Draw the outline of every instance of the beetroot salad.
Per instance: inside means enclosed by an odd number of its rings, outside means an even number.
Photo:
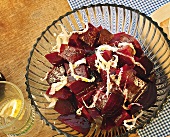
[[[46,58],[53,66],[50,72],[48,72],[45,78],[49,84],[49,88],[46,92],[45,97],[51,102],[49,107],[54,107],[54,110],[60,114],[58,120],[85,135],[89,132],[92,123],[95,123],[100,129],[108,130],[116,126],[125,126],[127,130],[134,128],[137,120],[142,114],[144,109],[145,111],[157,101],[157,95],[155,83],[155,75],[153,69],[153,63],[145,55],[138,41],[134,37],[129,35],[124,32],[113,34],[100,26],[96,27],[89,23],[88,22],[83,30],[67,33],[63,26],[60,25],[62,31],[56,38],[56,46],[53,48],[51,53],[45,55]]]

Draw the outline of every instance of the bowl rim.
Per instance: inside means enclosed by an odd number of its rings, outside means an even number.
[[[59,17],[58,19],[54,20],[51,24],[47,26],[45,30],[41,32],[41,34],[37,39],[30,52],[29,58],[28,58],[27,62],[25,78],[26,78],[25,85],[26,83],[26,90],[28,94],[28,98],[31,100],[31,104],[35,109],[35,111],[39,114],[41,121],[42,119],[45,123],[47,125],[51,127],[51,129],[56,131],[60,134],[64,134],[64,135],[69,137],[73,136],[68,133],[64,132],[56,127],[45,118],[45,116],[43,116],[38,108],[35,103],[30,90],[29,83],[29,68],[31,60],[34,50],[38,43],[49,28],[62,19],[67,16],[80,10],[86,9],[88,8],[100,6],[117,7],[129,10],[134,12],[142,16],[150,21],[155,27],[159,29],[160,33],[162,34],[165,39],[165,40],[168,44],[169,48],[170,46],[170,41],[167,36],[167,35],[163,30],[163,28],[159,26],[157,22],[155,21],[150,17],[144,13],[141,12],[137,9],[135,9],[129,6],[114,4],[116,3],[111,4],[109,3],[105,3],[103,4],[99,3],[97,4],[91,4],[87,6],[83,6],[67,12]],[[162,111],[164,105],[167,103],[168,99],[170,99],[170,91],[168,91],[168,93],[165,99],[160,106],[160,108],[153,113],[152,116],[139,127],[139,126],[134,128],[131,130],[127,131],[123,134],[122,134],[123,136],[126,135],[130,134],[135,133],[140,129],[142,129],[153,120],[153,118],[157,117],[158,113],[161,111]]]

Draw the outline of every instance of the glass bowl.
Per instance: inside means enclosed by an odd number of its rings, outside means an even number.
[[[118,136],[126,136],[131,133],[135,133],[137,130],[142,128],[148,123],[156,116],[158,112],[166,102],[170,88],[169,86],[170,80],[170,50],[169,45],[170,43],[166,35],[161,27],[149,17],[142,13],[137,10],[122,5],[110,4],[100,4],[96,5],[92,5],[71,11],[60,17],[56,20],[43,31],[41,35],[37,40],[33,47],[28,60],[26,79],[27,91],[32,104],[41,117],[45,122],[48,125],[54,130],[58,131],[61,134],[68,136],[84,136],[56,119],[60,115],[52,108],[47,108],[49,102],[45,99],[43,95],[49,87],[48,83],[45,81],[41,81],[40,79],[45,77],[46,73],[50,71],[53,66],[46,60],[45,55],[51,52],[52,48],[56,43],[56,36],[62,31],[59,24],[62,24],[68,32],[75,30],[80,30],[84,28],[84,23],[88,22],[92,23],[96,27],[100,25],[108,30],[113,33],[124,32],[133,36],[139,41],[145,54],[154,64],[154,69],[156,73],[157,98],[157,102],[151,107],[148,110],[144,111],[143,115],[138,119],[135,127],[131,130],[127,131],[124,126],[110,129],[109,131],[102,130],[96,127],[93,123],[89,132],[87,136],[109,137]]]

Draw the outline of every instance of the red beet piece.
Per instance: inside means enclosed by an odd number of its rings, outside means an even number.
[[[65,100],[70,98],[71,96],[72,98],[72,93],[70,91],[67,87],[64,87],[58,91],[57,90],[53,96],[52,94],[52,97],[60,99],[65,99]]]
[[[82,46],[82,43],[80,39],[78,39],[79,34],[78,33],[74,33],[70,36],[68,44],[70,46],[82,48],[81,44]]]
[[[115,93],[111,93],[109,96],[109,97],[106,103],[101,112],[103,114],[108,115],[112,115],[116,110],[117,112],[117,108],[118,109],[123,105],[124,99],[123,95],[120,93],[121,94]]]
[[[129,35],[124,32],[119,33],[115,34],[114,34],[113,38],[110,42],[111,46],[112,44],[117,46],[119,44],[117,43],[123,42],[132,43],[133,44],[136,51],[136,54],[134,54],[138,57],[139,57],[143,54],[143,50],[142,50],[140,45],[138,41],[132,36]]]
[[[119,52],[132,57],[134,56],[133,50],[127,43],[127,45],[119,48],[118,51]]]
[[[86,56],[86,61],[87,63],[90,67],[90,69],[95,70],[96,70],[95,63],[96,58],[97,60],[96,54],[93,54],[91,55],[87,57]]]
[[[76,80],[73,78],[75,77],[71,76],[71,72],[69,66],[69,64],[68,63],[64,63],[64,65],[67,77],[68,83]]]
[[[114,35],[107,30],[105,29],[101,29],[103,30],[99,31],[97,43],[97,45],[107,44],[112,40],[113,36]]]
[[[88,78],[90,77],[87,66],[83,64],[80,65],[74,69],[75,74],[83,77]],[[64,64],[66,69],[68,80],[70,82],[74,80],[75,80],[74,77],[71,76],[71,74],[70,69],[66,68],[68,66],[69,68],[68,64],[64,63],[66,64]]]
[[[122,113],[122,109],[124,108],[121,107],[117,108],[111,116],[104,115],[103,120],[102,127],[100,128],[108,130],[114,127],[115,125],[116,127],[116,124],[119,119],[120,118],[121,118]]]
[[[93,100],[92,99],[93,96],[92,96],[95,92],[96,91],[96,87],[94,86],[90,86],[90,87],[85,89],[80,93],[76,95],[76,99],[77,98],[79,102],[83,103],[83,101],[88,102],[92,102],[89,100]]]
[[[131,85],[134,83],[136,71],[133,70],[131,66],[125,65],[121,68],[122,70],[122,77],[120,82],[121,84],[120,85],[123,90],[124,87],[126,83],[126,86]]]
[[[98,33],[98,29],[91,24],[89,22],[88,26],[89,26],[88,30],[84,33],[79,35],[79,39],[83,41],[85,43],[91,47],[93,47],[96,41],[96,40]]]
[[[60,65],[63,61],[63,58],[58,55],[58,52],[54,52],[52,53],[46,54],[45,56],[48,61],[52,64],[56,66]]]
[[[102,55],[105,60],[108,61],[111,59],[112,59],[113,55],[112,57],[112,51],[105,50]]]
[[[135,114],[135,113],[140,111],[141,109],[142,111],[142,104],[141,106],[138,102],[138,104],[136,103],[132,103],[128,105],[128,109],[130,110],[130,114],[133,114],[131,115]]]
[[[122,37],[126,34],[125,32],[122,32],[114,34],[112,40],[111,39],[110,43],[113,43],[117,41],[118,43],[120,41]],[[122,42],[122,41],[121,40],[121,42]]]
[[[115,126],[114,119],[113,121],[112,117],[104,117],[102,123],[101,129],[104,130],[109,130]]]
[[[79,93],[84,89],[90,86],[91,84],[92,83],[82,81],[80,80],[76,81],[76,80],[72,82],[71,82],[66,85],[74,94],[78,94]]]
[[[95,108],[88,108],[87,110],[92,118],[95,120],[96,119],[99,117],[101,117],[101,115],[99,111],[100,110],[98,110]]]
[[[120,126],[123,125],[123,122],[124,120],[131,119],[132,118],[131,115],[129,113],[128,114],[126,110],[124,110],[123,108],[119,110],[121,110],[121,114],[120,115],[117,115],[117,118],[116,115],[113,118],[114,119],[114,122],[116,124],[116,126]],[[118,113],[117,114],[118,114]]]
[[[46,91],[46,93],[48,96],[51,89],[51,87],[49,87]]]
[[[90,123],[87,119],[82,116],[78,116],[75,114],[71,114],[67,115],[61,115],[58,117],[58,121],[59,120],[65,124],[69,126],[75,130],[85,135],[89,132],[90,128]]]
[[[85,107],[83,107],[82,111],[84,118],[85,116],[88,120],[88,121],[92,122],[93,120],[89,113]]]
[[[88,119],[88,121],[92,122],[93,120],[88,111],[87,112],[87,108],[85,108],[84,104],[79,102],[76,104],[78,104],[78,108],[82,108],[81,112],[83,113],[81,115]]]
[[[112,53],[116,55],[117,55],[119,60],[118,61],[118,67],[121,67],[127,64],[127,65],[134,66],[135,65],[133,61],[133,58],[135,58],[135,56],[133,56],[133,52],[131,48],[132,47],[127,46],[123,46],[125,47],[120,48],[117,53]]]
[[[156,76],[155,72],[152,72],[148,78],[148,80],[154,83],[156,82]]]
[[[130,103],[133,102],[134,99],[140,94],[141,90],[145,87],[146,83],[147,82],[145,82],[139,78],[135,76],[136,72],[129,66],[126,65],[122,67],[123,69],[122,77],[120,82],[120,86],[123,91],[126,88],[128,91],[127,98]]]
[[[79,66],[75,68],[75,74],[83,77],[89,78],[90,76],[88,72],[88,69],[86,65],[83,64],[79,65]]]
[[[157,100],[157,89],[155,83],[151,82],[150,81],[147,85],[147,86],[144,92],[139,98],[137,101],[137,103],[141,104],[143,106],[143,110],[146,110],[150,107],[154,105]]]
[[[107,88],[106,83],[107,82],[99,82],[95,83],[97,84],[97,89],[101,89],[102,91],[106,91],[106,86]]]
[[[60,51],[61,54],[67,47],[68,49],[68,44],[61,44]]]
[[[103,109],[106,105],[106,101],[107,103],[108,99],[106,95],[103,91],[97,90],[99,91],[96,91],[95,95],[96,94],[99,94],[97,92],[98,92],[100,92],[97,99],[96,104],[96,109],[97,107],[100,111],[103,110]]]
[[[103,119],[103,118],[100,113],[98,109],[94,108],[88,108],[87,110],[89,114],[93,120],[92,122],[95,122],[96,125],[100,127],[102,125]]]
[[[107,81],[107,72],[104,70],[100,69],[100,74],[103,82],[106,83]]]
[[[83,64],[80,65],[74,69],[74,73],[77,75],[87,78],[91,77],[90,76],[87,66]],[[76,81],[75,80],[75,79],[72,75],[71,77],[71,72],[69,66],[69,64],[68,63],[64,63],[64,66],[67,74],[68,82]]]
[[[147,79],[153,69],[154,64],[149,60],[147,56],[142,56],[139,60],[138,62],[142,64],[141,65],[145,68],[146,72],[145,74],[145,72],[141,67],[137,66],[135,66],[134,70],[138,73],[136,75],[142,79]]]
[[[75,111],[75,109],[71,102],[68,100],[58,99],[55,105],[54,110],[61,114],[61,115],[74,113]]]
[[[77,48],[75,47],[65,46],[65,48],[62,53],[61,51],[59,55],[61,56],[61,57],[69,62],[73,63],[83,58],[84,56],[85,58],[85,51],[82,49]]]
[[[64,75],[64,72],[61,72],[61,69],[58,67],[54,66],[50,72],[48,74],[47,79],[46,79],[49,84],[51,85],[53,83],[59,82],[60,80],[61,79],[57,76],[61,76]]]
[[[103,29],[101,25],[98,27],[97,26],[97,30],[100,31]]]

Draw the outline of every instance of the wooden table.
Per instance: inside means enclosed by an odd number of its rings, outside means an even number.
[[[22,91],[26,99],[27,95],[25,81],[25,77],[27,61],[28,57],[33,45],[35,42],[37,37],[39,37],[42,31],[56,19],[61,15],[71,10],[67,0],[0,0],[0,35],[1,33],[0,40],[0,70],[5,76],[7,80],[17,85]],[[49,127],[45,125],[37,137],[51,137],[58,132],[52,131]],[[0,133],[0,137],[5,137],[4,133]]]
[[[0,40],[0,70],[5,76],[7,80],[15,84],[23,91],[25,98],[27,98],[26,88],[25,83],[25,77],[27,61],[28,57],[33,45],[35,42],[37,37],[39,37],[42,31],[56,19],[63,14],[71,10],[67,0],[0,0],[0,35],[1,33]],[[40,132],[38,137],[51,137],[57,133],[53,131],[49,127],[45,125],[41,132]],[[5,137],[5,135],[0,132],[0,137]]]

